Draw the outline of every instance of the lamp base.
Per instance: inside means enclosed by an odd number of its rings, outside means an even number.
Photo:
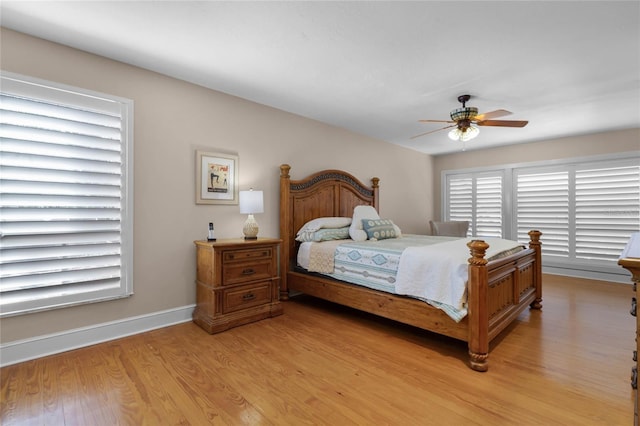
[[[256,240],[259,228],[258,224],[253,216],[253,214],[249,214],[243,228],[244,238],[246,240]]]

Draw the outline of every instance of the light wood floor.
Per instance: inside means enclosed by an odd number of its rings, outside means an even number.
[[[286,314],[210,336],[191,322],[0,369],[1,392],[1,425],[172,425],[177,424],[316,425],[631,425],[633,417],[632,391],[629,380],[635,329],[634,318],[629,315],[631,286],[549,276],[544,277],[543,311],[527,311],[492,343],[488,373],[473,372],[466,365],[466,344],[306,297],[285,303]]]

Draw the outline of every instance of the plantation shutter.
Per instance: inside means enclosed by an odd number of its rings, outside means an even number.
[[[2,316],[125,296],[132,293],[131,272],[132,229],[131,164],[132,102],[93,93],[81,93],[71,89],[7,74],[3,75],[0,100],[0,230],[2,238],[0,249],[0,303]]]
[[[544,254],[548,256],[569,257],[570,200],[569,195],[569,173],[565,170],[558,171],[536,172],[523,171],[517,173],[516,184],[516,202],[517,240],[522,241],[528,241],[528,231],[534,229],[540,230],[544,236]]]
[[[502,216],[503,200],[502,175],[492,175],[488,176],[479,176],[476,180],[476,207],[475,230],[474,235],[485,237],[494,237],[501,238],[503,234],[502,229]]]
[[[502,237],[503,181],[502,172],[498,173],[478,173],[458,175],[447,175],[446,203],[444,216],[446,220],[470,221],[470,235],[490,237]]]
[[[595,167],[591,165],[580,166],[575,172],[576,236],[576,257],[581,259],[617,261],[631,234],[640,231],[640,167],[637,161],[633,162],[624,161],[608,167]]]
[[[448,202],[447,215],[445,216],[445,220],[469,221],[471,223],[473,216],[473,178],[469,176],[451,176],[448,180],[447,185],[448,189],[447,193],[448,197]]]

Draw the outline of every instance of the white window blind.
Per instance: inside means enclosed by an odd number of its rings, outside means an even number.
[[[501,238],[503,234],[502,211],[503,206],[502,187],[502,175],[496,176],[478,176],[476,180],[476,200],[475,235],[487,237],[494,237]]]
[[[447,176],[446,181],[447,192],[445,201],[446,207],[444,216],[445,220],[462,220],[470,222],[469,231],[471,235],[490,237],[501,237],[503,233],[503,222],[502,218],[503,200],[502,190],[503,182],[503,174],[493,173],[452,174]]]
[[[132,101],[10,74],[3,72],[0,91],[0,315],[10,315],[126,296],[132,293],[132,121],[133,105]]]
[[[529,241],[528,232],[533,229],[541,231],[544,236],[544,253],[548,256],[568,256],[569,244],[570,211],[569,184],[569,176],[567,171],[547,171],[535,172],[526,170],[521,172],[516,171],[517,176],[515,189],[516,195],[515,214],[517,230],[517,241]]]
[[[472,176],[462,175],[460,176],[453,176],[447,180],[447,204],[448,206],[446,220],[450,220],[467,221],[472,222],[474,210],[473,209],[474,180]]]
[[[577,259],[594,260],[617,261],[631,234],[640,230],[640,167],[637,162],[633,163],[626,162],[618,162],[614,167],[599,167],[589,164],[578,167],[575,173],[575,254]]]

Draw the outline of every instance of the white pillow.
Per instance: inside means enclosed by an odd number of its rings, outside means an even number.
[[[349,232],[350,237],[355,241],[363,241],[367,240],[367,233],[363,230],[362,219],[380,219],[378,213],[374,207],[372,206],[359,205],[354,208],[353,216]]]
[[[297,234],[298,236],[303,233],[312,233],[321,229],[334,229],[346,227],[352,223],[352,219],[348,217],[320,217],[312,220],[308,222],[299,230]]]

